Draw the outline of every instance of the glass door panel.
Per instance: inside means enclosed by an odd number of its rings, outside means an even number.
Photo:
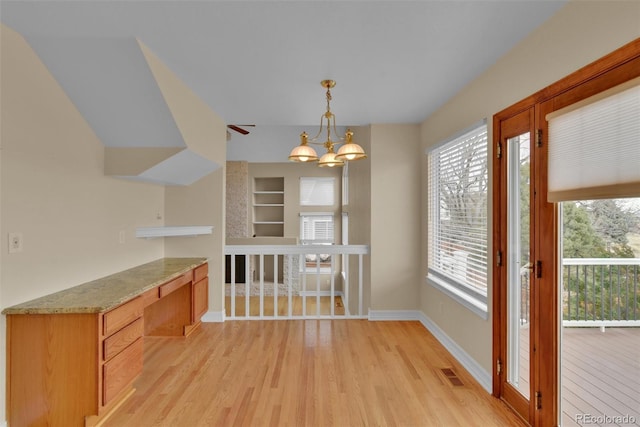
[[[560,417],[562,427],[601,425],[640,426],[640,309],[640,198],[569,201],[561,204],[562,244],[558,293],[562,308],[561,350],[560,355],[561,406]]]
[[[508,246],[507,255],[507,356],[506,365],[507,382],[511,385],[526,399],[530,399],[530,275],[532,268],[530,257],[530,231],[531,217],[530,200],[531,172],[530,139],[529,132],[507,139],[507,225]]]

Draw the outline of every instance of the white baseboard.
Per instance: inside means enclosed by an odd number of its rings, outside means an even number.
[[[413,321],[420,320],[419,316],[421,312],[417,310],[369,310],[368,315],[368,321]]]
[[[200,320],[204,323],[220,323],[225,321],[225,311],[223,310],[221,311],[209,311],[204,314]]]
[[[479,364],[461,347],[453,340],[434,322],[422,312],[418,312],[418,319],[429,332],[431,332],[436,338],[454,357],[474,378],[488,393],[492,393],[492,376]]]

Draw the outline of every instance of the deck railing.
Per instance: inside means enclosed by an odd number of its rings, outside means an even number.
[[[575,259],[563,258],[562,276],[563,290],[562,294],[563,310],[563,326],[597,326],[601,327],[610,326],[629,326],[640,327],[640,258],[585,258]]]
[[[364,279],[363,268],[364,256],[369,253],[369,247],[365,245],[227,245],[224,252],[227,257],[227,278],[225,286],[225,317],[229,319],[275,319],[310,318],[367,318],[364,308]]]

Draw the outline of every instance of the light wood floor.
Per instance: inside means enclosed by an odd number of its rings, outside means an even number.
[[[366,320],[283,320],[279,321],[232,321],[204,324],[188,338],[145,337],[145,357],[143,373],[136,382],[137,391],[106,421],[105,426],[411,426],[524,426],[506,406],[483,390],[419,322],[370,322]],[[454,386],[440,370],[449,367],[462,380],[463,386]]]

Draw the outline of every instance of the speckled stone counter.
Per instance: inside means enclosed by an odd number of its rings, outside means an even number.
[[[164,258],[55,293],[4,309],[1,313],[6,315],[23,314],[89,313],[97,313],[104,312],[121,304],[137,296],[154,287],[158,286],[183,274],[194,268],[207,262],[207,258]]]

